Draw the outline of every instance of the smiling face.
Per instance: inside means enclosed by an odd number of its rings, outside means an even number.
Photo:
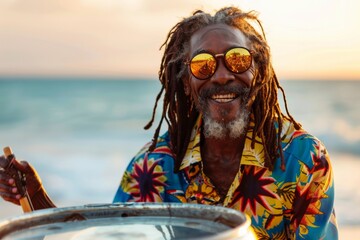
[[[243,122],[243,125],[247,123],[247,118],[249,114],[245,107],[249,90],[253,79],[253,64],[246,72],[239,74],[233,73],[226,68],[223,57],[216,58],[218,65],[215,74],[208,79],[202,80],[198,79],[189,73],[189,78],[184,81],[185,88],[192,98],[197,108],[203,115],[206,124],[213,128],[219,129],[219,125],[229,129],[226,125],[231,127],[236,122]],[[222,24],[215,24],[206,27],[196,32],[190,39],[190,46],[189,59],[200,52],[209,52],[215,54],[221,54],[234,47],[244,47],[251,50],[251,48],[245,35],[238,29]],[[223,128],[221,135],[229,135],[229,132],[225,133]]]

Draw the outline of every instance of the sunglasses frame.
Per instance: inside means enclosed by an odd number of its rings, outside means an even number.
[[[184,63],[184,64],[189,66],[189,69],[192,75],[196,78],[200,80],[206,80],[212,77],[215,73],[216,72],[219,65],[218,60],[219,57],[222,57],[225,65],[226,69],[233,73],[237,74],[241,74],[249,70],[252,64],[247,67],[244,71],[239,72],[235,72],[231,70],[228,66],[228,64],[225,57],[228,52],[234,49],[241,48],[239,49],[244,49],[248,51],[250,55],[251,61],[251,62],[252,63],[253,58],[252,54],[253,56],[254,51],[244,47],[239,47],[235,46],[235,47],[228,48],[224,53],[215,54],[211,52],[207,51],[201,51],[196,53],[190,60],[186,60]],[[205,78],[199,78],[193,74],[191,67],[191,63],[194,58],[200,54],[201,54],[205,53],[211,55],[215,60],[216,64],[214,72],[210,75]]]

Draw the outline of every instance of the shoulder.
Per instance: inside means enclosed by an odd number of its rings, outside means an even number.
[[[282,142],[283,150],[285,158],[290,158],[309,168],[313,168],[320,160],[324,164],[330,161],[328,155],[325,145],[316,137],[303,129],[295,130],[294,128],[290,128],[290,132],[288,128],[288,130],[285,137]]]
[[[136,162],[141,161],[145,158],[145,154],[147,159],[161,160],[162,161],[165,159],[173,159],[173,154],[170,147],[170,140],[168,132],[167,132],[158,138],[157,143],[155,149],[151,152],[148,151],[150,146],[151,146],[152,142],[149,142],[141,148],[139,152],[136,154],[132,160],[132,163]]]

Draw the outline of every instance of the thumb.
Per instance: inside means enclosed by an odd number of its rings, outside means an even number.
[[[27,161],[19,161],[15,159],[12,162],[13,166],[18,170],[24,173],[33,173],[33,171],[30,165]]]

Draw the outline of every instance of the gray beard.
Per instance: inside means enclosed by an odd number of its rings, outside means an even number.
[[[242,134],[244,134],[247,128],[250,112],[246,107],[246,103],[248,102],[248,96],[251,88],[234,88],[225,86],[220,88],[214,88],[207,90],[202,91],[199,97],[199,106],[197,106],[198,110],[203,113],[203,118],[204,122],[203,131],[204,136],[208,138],[222,139],[229,138],[235,139],[241,137]],[[242,99],[241,104],[241,108],[240,112],[236,118],[229,122],[222,122],[216,121],[209,116],[206,99],[210,97],[213,94],[223,89],[231,92],[235,92],[240,95]],[[227,114],[225,111],[221,114]]]
[[[206,138],[213,138],[221,140],[222,139],[228,138],[235,139],[240,137],[241,135],[245,133],[247,128],[249,116],[251,114],[247,111],[245,110],[241,112],[241,114],[237,118],[227,123],[215,121],[208,116],[206,115],[203,116],[204,124],[203,129],[203,133]]]

